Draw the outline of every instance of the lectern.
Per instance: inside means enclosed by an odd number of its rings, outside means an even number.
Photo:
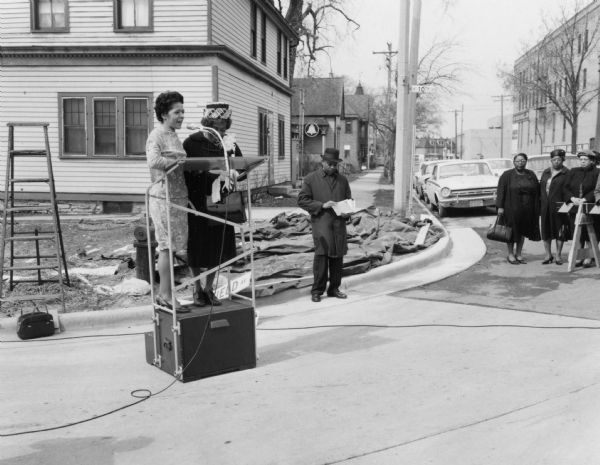
[[[169,173],[179,166],[191,171],[231,170],[244,170],[248,173],[265,161],[265,157],[230,157],[224,152],[224,157],[189,158],[177,161],[166,171],[164,177],[151,184],[146,191],[146,226],[150,235],[149,202],[149,192],[152,186],[160,181],[165,183],[167,210],[177,209],[234,227],[240,231],[243,241],[248,232],[249,243],[244,245],[242,253],[176,286],[174,274],[173,250],[169,250],[170,264],[170,283],[173,296],[172,309],[156,304],[154,292],[154,277],[151,272],[151,281],[153,308],[153,331],[145,334],[147,362],[159,368],[184,382],[226,372],[256,367],[255,322],[255,289],[250,176],[246,179],[247,205],[248,213],[246,222],[241,224],[198,211],[191,205],[184,207],[171,203],[169,196]],[[228,297],[218,309],[194,307],[189,313],[178,313],[175,304],[175,293],[211,273],[216,272],[245,257],[250,258],[250,297],[242,295],[229,285]],[[171,247],[171,221],[167,216],[168,243]],[[217,132],[208,128],[203,128],[221,139]],[[149,249],[149,261],[155,260]]]

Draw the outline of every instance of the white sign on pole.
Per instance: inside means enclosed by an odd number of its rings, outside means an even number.
[[[411,88],[411,92],[414,93],[426,93],[427,91],[427,86],[423,85],[412,85]]]

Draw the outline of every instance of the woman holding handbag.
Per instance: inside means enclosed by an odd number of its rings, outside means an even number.
[[[541,206],[540,211],[541,237],[543,242],[546,255],[542,263],[544,265],[554,262],[558,265],[562,265],[563,261],[561,255],[564,242],[572,239],[571,229],[566,215],[558,212],[563,200],[563,186],[566,180],[569,170],[563,166],[566,155],[565,151],[561,149],[555,149],[550,154],[550,158],[551,166],[544,170],[541,176],[540,183],[540,192]],[[552,240],[555,240],[556,246],[556,257],[552,256],[551,247]]]
[[[540,205],[539,184],[538,179],[533,171],[526,169],[528,156],[524,153],[519,153],[513,159],[514,168],[506,171],[500,177],[497,188],[496,206],[498,214],[512,230],[511,242],[507,242],[507,262],[515,265],[524,264],[528,262],[521,256],[525,238],[535,241],[540,241],[539,218]]]

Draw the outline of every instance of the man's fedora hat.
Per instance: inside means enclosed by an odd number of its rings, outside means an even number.
[[[343,161],[339,158],[339,150],[334,148],[326,148],[322,157],[323,161],[328,162],[334,162],[339,163]]]

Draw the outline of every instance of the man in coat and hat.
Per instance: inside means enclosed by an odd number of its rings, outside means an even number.
[[[342,161],[339,157],[339,150],[332,148],[327,148],[322,157],[322,167],[311,173],[305,178],[300,192],[298,196],[298,206],[310,213],[315,251],[313,267],[314,280],[311,292],[311,298],[313,302],[320,302],[321,296],[327,288],[327,296],[344,299],[348,296],[340,291],[342,275],[343,257],[347,252],[346,216],[337,216],[332,207],[338,202],[351,198],[351,191],[347,178],[338,172],[338,164]],[[329,288],[326,287],[329,278]]]

